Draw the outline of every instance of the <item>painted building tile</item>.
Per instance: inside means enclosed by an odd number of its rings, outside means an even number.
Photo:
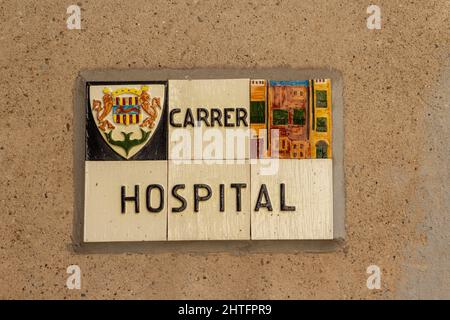
[[[267,157],[267,81],[262,79],[252,79],[250,82],[250,118],[251,130],[250,153],[250,157],[253,159]]]
[[[332,116],[331,93],[331,81],[328,79],[316,79],[314,80],[310,80],[310,95],[312,99],[310,99],[310,107],[311,109],[309,125],[310,130],[309,134],[310,138],[311,154],[311,158],[332,158]]]
[[[270,155],[282,159],[306,159],[310,157],[310,149],[308,124],[309,114],[308,93],[309,81],[274,81],[269,81],[268,98],[269,137]],[[276,129],[278,136],[278,141],[272,137]]]

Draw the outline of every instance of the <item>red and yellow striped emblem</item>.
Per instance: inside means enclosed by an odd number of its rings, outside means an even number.
[[[139,103],[139,97],[135,96],[133,97],[115,97],[115,103],[113,115],[113,120],[115,123],[127,125],[132,124],[139,124],[142,120],[142,116]],[[134,108],[135,110],[130,111],[130,108]]]
[[[142,120],[142,115],[140,114],[130,114],[132,115],[120,114],[121,115],[114,114],[113,117],[114,122],[120,124],[127,124],[125,125],[132,124],[136,124],[141,122]]]

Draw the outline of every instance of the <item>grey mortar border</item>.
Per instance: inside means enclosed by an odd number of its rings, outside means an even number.
[[[137,253],[190,252],[196,253],[225,252],[240,254],[247,252],[269,253],[296,252],[302,251],[309,252],[329,252],[338,250],[343,245],[345,237],[345,187],[344,164],[344,123],[343,82],[341,73],[332,69],[300,69],[286,68],[234,69],[198,68],[194,69],[131,69],[85,70],[80,72],[75,82],[73,110],[73,174],[74,200],[73,233],[72,242],[69,246],[71,250],[81,254],[94,253],[118,253],[133,252]],[[86,83],[93,81],[151,81],[175,79],[226,79],[239,78],[280,80],[293,80],[327,78],[332,80],[332,107],[333,133],[332,137],[333,155],[333,240],[239,240],[163,241],[83,243],[84,212],[85,146],[85,111]]]

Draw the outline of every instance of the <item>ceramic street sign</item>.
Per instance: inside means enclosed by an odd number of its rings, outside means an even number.
[[[86,86],[85,112],[84,215],[83,242],[144,241],[217,240],[276,240],[333,239],[333,135],[331,85],[330,79],[282,80],[245,79],[219,79],[115,82],[107,81],[88,82]]]

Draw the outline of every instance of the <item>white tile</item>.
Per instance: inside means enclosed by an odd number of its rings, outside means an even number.
[[[279,159],[279,170],[275,174],[263,175],[262,164],[251,165],[251,203],[252,207],[251,228],[251,240],[280,239],[333,239],[333,208],[332,159],[306,159],[302,160],[292,159]],[[257,212],[255,208],[262,184],[266,184],[272,207],[272,212],[263,206]],[[285,184],[285,205],[295,207],[295,211],[282,211],[281,206],[281,184]],[[264,196],[262,203],[266,203]]]
[[[169,159],[212,159],[248,159],[249,155],[250,113],[249,107],[250,101],[249,79],[212,79],[210,80],[169,80],[169,114],[168,118],[169,134]],[[236,142],[232,153],[226,150],[227,133],[242,134],[247,138],[242,140],[242,152],[238,152]],[[183,156],[178,147],[181,146],[180,130],[186,129],[191,148]],[[197,125],[198,116],[203,119],[196,128],[195,134],[192,124]],[[213,148],[213,142],[217,142],[220,148]],[[220,149],[221,154],[211,150]]]
[[[86,161],[85,192],[84,242],[138,241],[167,240],[167,161]],[[151,212],[147,209],[146,196],[147,187],[152,184],[161,185],[164,189],[164,205],[160,212]],[[139,213],[135,213],[135,201],[125,201],[125,213],[122,213],[121,187],[125,186],[126,196],[135,196],[135,185],[139,185]],[[157,209],[160,205],[159,189],[153,189],[150,193],[150,207]]]
[[[180,212],[174,212],[173,208],[180,208],[180,201],[169,192],[168,209],[168,240],[250,240],[250,167],[249,163],[241,164],[217,164],[213,165],[201,164],[177,164],[169,161],[169,187],[171,191],[176,184],[185,184],[185,188],[177,191],[186,201],[186,208]],[[194,184],[207,184],[211,189],[211,196],[209,200],[199,202],[197,213],[194,209]],[[238,184],[245,184],[246,188],[241,188],[241,211],[237,210],[236,188],[231,187],[231,183]],[[224,211],[220,211],[220,184],[224,184]],[[207,190],[201,187],[198,191],[199,196],[206,196]]]

